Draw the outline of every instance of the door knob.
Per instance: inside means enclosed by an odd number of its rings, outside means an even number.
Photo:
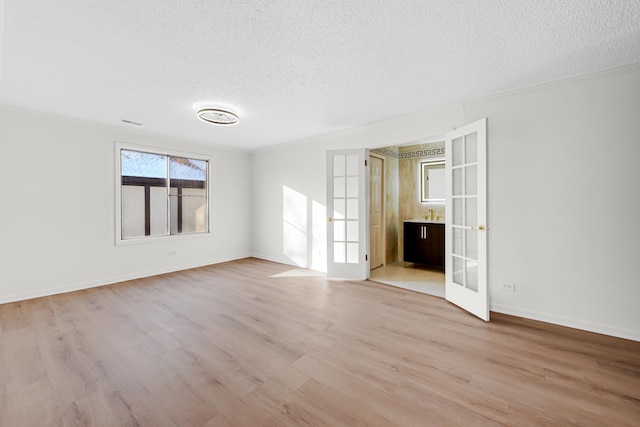
[[[332,222],[333,220],[332,216],[331,218],[330,216],[328,219],[328,222]]]
[[[477,230],[481,232],[484,232],[485,231],[485,227],[484,225],[480,225],[476,227],[476,226],[471,227],[472,230]]]

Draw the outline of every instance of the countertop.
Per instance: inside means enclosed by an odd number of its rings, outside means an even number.
[[[445,220],[431,220],[420,218],[416,218],[418,219],[411,219],[402,221],[405,222],[422,223],[441,224],[445,224]]]

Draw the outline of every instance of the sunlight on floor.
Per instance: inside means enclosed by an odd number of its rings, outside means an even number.
[[[394,286],[443,298],[445,294],[445,277],[444,273],[436,270],[431,270],[416,264],[408,263],[405,269],[403,261],[397,261],[371,271],[370,280]]]
[[[306,269],[293,269],[288,271],[287,271],[270,276],[271,277],[322,277],[327,275],[323,272]]]

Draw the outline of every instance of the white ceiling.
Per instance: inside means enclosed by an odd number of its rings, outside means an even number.
[[[203,0],[0,0],[4,5],[0,94],[0,103],[19,106],[124,126],[122,119],[142,123],[141,129],[196,140],[204,143],[255,149],[528,85],[640,62],[640,1],[636,0],[405,0],[255,0],[233,1]],[[236,111],[242,120],[236,127],[218,127],[198,121],[193,104],[203,101]]]

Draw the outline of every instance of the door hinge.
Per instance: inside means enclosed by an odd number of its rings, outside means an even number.
[[[368,162],[365,158],[365,162],[364,160],[365,164],[365,168],[368,164]]]
[[[368,261],[368,255],[365,255],[365,261]]]

